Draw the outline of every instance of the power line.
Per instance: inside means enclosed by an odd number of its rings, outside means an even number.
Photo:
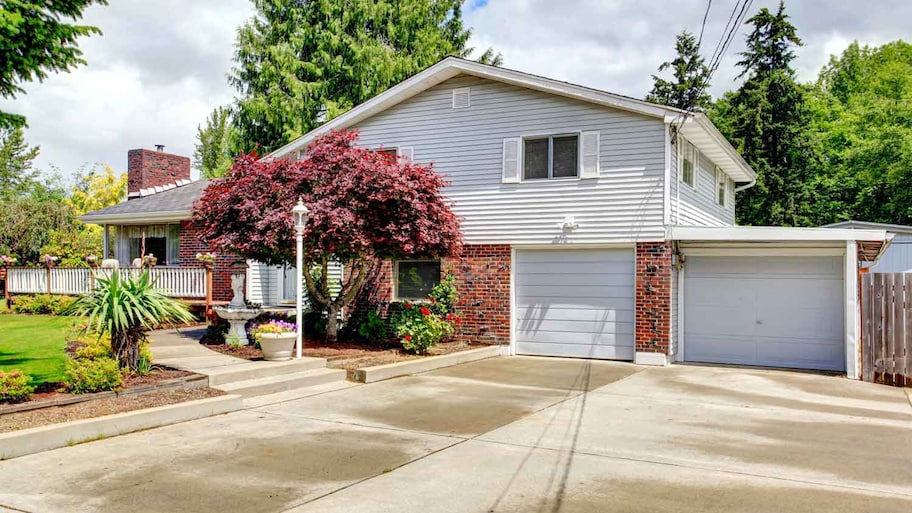
[[[700,48],[702,41],[709,13],[712,5],[712,0],[708,0],[707,6],[704,15],[700,31],[697,47],[698,53]]]

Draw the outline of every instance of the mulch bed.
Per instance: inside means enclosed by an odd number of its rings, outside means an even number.
[[[397,344],[366,344],[340,341],[332,344],[324,341],[316,340],[305,340],[302,350],[302,356],[326,358],[329,367],[345,369],[350,373],[355,370],[363,368],[409,360],[419,359],[429,356],[436,356],[483,347],[483,345],[469,343],[465,341],[454,341],[441,343],[430,349],[426,355],[418,355],[407,353]],[[222,344],[220,345],[206,345],[205,347],[224,354],[250,360],[262,360],[262,353],[252,345],[238,347]]]
[[[193,375],[193,373],[159,366],[155,366],[151,372],[145,376],[133,375],[128,375],[123,378],[123,390],[135,387],[159,384],[162,382]],[[29,403],[34,402],[73,397],[75,394],[67,393],[65,383],[43,383],[38,386]],[[0,401],[0,406],[5,406],[11,404],[9,403]]]
[[[161,390],[132,395],[108,397],[75,404],[0,415],[0,433],[8,432],[76,420],[93,418],[108,415],[173,404],[223,395],[224,392],[204,387]]]

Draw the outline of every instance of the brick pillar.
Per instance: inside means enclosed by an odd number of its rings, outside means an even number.
[[[464,245],[458,257],[444,259],[443,264],[444,270],[451,269],[455,276],[459,299],[457,310],[463,315],[463,321],[458,334],[461,338],[477,343],[509,345],[510,339],[510,298],[511,246],[503,244],[490,244],[486,245]]]
[[[664,365],[668,363],[668,355],[671,345],[672,263],[672,242],[651,242],[636,244],[636,282],[635,301],[636,307],[635,363],[650,365]]]

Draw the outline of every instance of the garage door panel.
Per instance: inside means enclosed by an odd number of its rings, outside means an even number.
[[[632,287],[634,284],[634,277],[632,268],[629,273],[622,274],[614,273],[587,273],[572,274],[568,273],[556,274],[552,273],[534,274],[529,274],[525,273],[516,276],[516,286],[565,286],[569,285],[576,286],[615,286]]]
[[[632,335],[634,331],[633,322],[623,322],[611,320],[588,321],[578,320],[565,320],[559,321],[548,319],[520,319],[517,325],[517,329],[521,332],[543,331],[547,332],[568,333],[606,333],[625,334]]]
[[[579,299],[581,304],[586,304],[589,298],[605,299],[616,298],[629,298],[632,285],[628,287],[618,286],[580,286],[566,285],[562,286],[558,285],[528,285],[521,287],[524,293],[524,297],[548,299],[562,299],[567,298],[574,299]]]
[[[684,360],[834,370],[844,370],[844,288],[842,274],[843,258],[837,257],[700,257],[686,259],[684,291]]]
[[[714,335],[696,334],[685,330],[686,340],[690,342],[698,342],[686,348],[687,354],[687,360],[692,361],[715,363],[755,364],[757,358],[756,343],[752,337],[746,338],[736,335]]]
[[[558,250],[517,250],[514,268],[515,276],[515,339],[517,352],[522,354],[629,359],[633,357],[634,323],[634,255],[632,250],[603,249],[595,250],[562,249]]]
[[[765,344],[758,346],[758,358],[763,361],[773,362],[775,366],[799,368],[809,368],[825,370],[843,370],[841,363],[841,350],[838,354],[836,344],[841,345],[841,339],[831,339],[825,343],[796,343],[795,339],[776,339],[772,338],[767,340]]]
[[[632,346],[590,345],[568,344],[566,343],[556,344],[526,342],[522,343],[517,343],[517,353],[528,355],[556,356],[580,358],[632,360],[634,356],[634,350]]]

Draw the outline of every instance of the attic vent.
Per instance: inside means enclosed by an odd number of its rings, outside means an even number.
[[[461,108],[466,108],[470,106],[470,88],[459,88],[452,90],[452,108],[456,109]]]

